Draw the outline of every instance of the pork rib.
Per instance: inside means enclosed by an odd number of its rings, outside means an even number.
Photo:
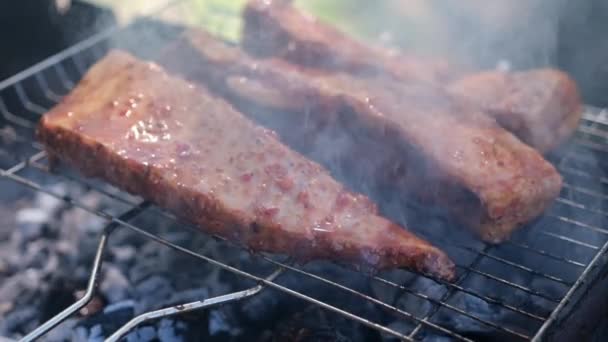
[[[249,0],[244,13],[245,22],[242,41],[244,48],[251,54],[258,57],[278,57],[295,64],[327,70],[347,71],[359,75],[389,76],[404,82],[431,82],[444,87],[448,83],[447,90],[458,96],[462,96],[483,109],[485,113],[496,118],[501,125],[515,134],[522,140],[544,153],[553,150],[572,134],[577,127],[582,113],[578,90],[573,80],[563,73],[550,69],[512,74],[491,71],[470,75],[446,62],[416,58],[409,55],[391,52],[360,43],[341,32],[301,12],[285,1]]]
[[[323,258],[376,269],[407,267],[445,279],[453,279],[455,266],[444,253],[400,227],[377,215],[375,206],[364,196],[347,191],[322,168],[281,144],[275,137],[273,132],[255,125],[222,100],[211,96],[207,91],[167,74],[157,65],[140,61],[123,52],[114,51],[93,67],[79,84],[62,102],[43,117],[39,125],[38,137],[52,157],[62,159],[89,176],[99,177],[170,210],[180,217],[197,225],[204,231],[238,242],[252,250],[287,254],[305,260]]]
[[[390,184],[401,183],[401,188],[442,204],[479,233],[482,238],[491,242],[502,242],[518,227],[541,214],[559,193],[562,179],[552,165],[537,152],[497,125],[495,121],[464,101],[456,101],[441,89],[423,86],[405,86],[382,79],[376,84],[370,79],[362,79],[343,73],[308,72],[276,59],[259,60],[250,58],[240,50],[229,46],[202,31],[190,30],[166,50],[161,63],[195,81],[203,83],[264,124],[272,125],[285,140],[304,153],[325,132],[353,137],[351,144],[334,144],[320,147],[324,150],[336,150],[339,157],[350,159],[351,171],[367,166],[371,168],[368,176]],[[262,117],[270,112],[269,108],[281,114],[269,118]],[[257,105],[263,111],[252,111]]]

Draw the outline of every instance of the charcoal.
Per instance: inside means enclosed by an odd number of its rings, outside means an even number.
[[[26,241],[33,240],[41,235],[43,230],[43,226],[48,222],[50,218],[48,212],[42,209],[36,208],[26,208],[17,212],[15,219],[18,228],[25,242]]]
[[[54,329],[51,330],[46,336],[44,340],[49,341],[64,341],[75,340],[71,337],[73,337],[78,320],[77,318],[69,318],[60,324]]]
[[[162,341],[172,341],[179,342],[184,341],[183,336],[179,332],[179,326],[184,324],[175,324],[174,320],[166,319],[162,319],[158,327],[158,338]]]
[[[39,193],[24,193],[20,187],[9,186],[0,193],[0,329],[0,335],[18,339],[75,302],[87,285],[100,237],[106,221],[55,198]],[[103,299],[103,307],[85,316],[76,314],[52,330],[43,341],[92,341],[106,338],[137,315],[152,310],[209,298],[253,287],[256,283],[143,237],[124,227],[118,227],[113,231],[108,243],[95,296]],[[307,302],[267,286],[257,295],[239,302],[149,322],[130,333],[126,340],[135,341],[159,340],[164,341],[281,341],[299,332],[305,341],[339,341],[396,340],[387,334],[381,334],[327,311],[308,307]],[[421,319],[430,315],[428,321],[456,331],[461,335],[480,341],[509,340],[510,335],[442,306],[436,306],[418,296],[331,263],[315,262],[299,267],[415,315]],[[393,270],[377,276],[435,300],[444,300],[450,305],[481,319],[528,334],[536,330],[540,323],[498,305],[404,270]],[[131,222],[179,245],[259,276],[268,276],[276,266],[238,248],[185,228],[180,224],[148,210]],[[417,325],[414,321],[294,271],[285,271],[275,282],[403,333],[408,333]],[[478,259],[478,254],[469,250],[483,250],[486,246],[464,234],[455,234],[456,228],[446,224],[439,214],[427,215],[396,198],[386,197],[385,211],[397,221],[428,228],[419,234],[433,238],[440,235],[439,244],[461,265],[466,266]],[[543,317],[549,316],[555,303],[477,274],[461,268],[459,286]],[[474,268],[540,292],[546,296],[560,298],[568,287],[546,278],[505,265],[492,258],[484,257],[477,261]],[[582,269],[507,245],[490,248],[487,253],[572,282],[579,276]],[[566,245],[570,259],[588,263],[595,251],[544,237],[533,227],[516,234],[514,240],[561,256]],[[74,183],[48,181],[47,189],[83,201],[92,208],[118,214],[126,210],[114,200]],[[556,209],[560,214],[591,225],[605,227],[605,218],[557,202]],[[454,339],[430,327],[423,327],[416,338],[433,341],[446,341]],[[549,230],[571,229],[549,217],[538,222],[540,228]],[[576,238],[598,245],[604,242],[591,230],[583,230]],[[588,208],[606,210],[606,201],[587,199]],[[582,201],[581,195],[565,191],[563,196],[569,200]]]
[[[18,308],[14,310],[6,315],[4,317],[0,323],[0,334],[7,335],[12,332],[23,332],[28,331],[34,327],[38,322],[37,318],[37,313],[34,308],[30,307],[24,307],[22,308]]]
[[[134,291],[134,295],[138,302],[136,308],[136,312],[143,312],[152,308],[159,306],[159,302],[166,300],[170,297],[173,292],[173,288],[170,284],[168,279],[159,275],[154,275],[136,285]]]
[[[234,315],[231,310],[218,309],[220,310],[211,310],[209,313],[209,334],[212,336],[221,335],[225,334],[233,337],[241,334],[243,330],[239,327],[239,323],[237,319]]]
[[[111,303],[115,303],[122,300],[126,299],[128,295],[129,283],[127,279],[123,273],[116,266],[112,265],[106,265],[100,285],[100,290],[108,300]]]
[[[99,324],[97,324],[90,329],[89,341],[93,341],[98,342],[96,341],[102,342],[103,340],[103,330],[101,325]]]
[[[72,339],[75,341],[84,341],[88,339],[88,329],[87,329],[83,327],[78,327],[76,328],[75,328]]]
[[[127,335],[126,338],[127,341],[148,342],[153,341],[153,340],[156,336],[156,331],[154,327],[149,326],[145,326],[135,330],[135,331]]]
[[[136,303],[132,300],[125,300],[120,302],[114,303],[109,305],[104,308],[104,314],[111,314],[113,315],[118,313],[116,312],[130,312],[129,315],[133,315],[134,308]]]
[[[134,259],[136,254],[136,251],[134,247],[130,246],[117,246],[110,248],[110,253],[117,262],[128,262]]]

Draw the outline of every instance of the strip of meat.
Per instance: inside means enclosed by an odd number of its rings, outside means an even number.
[[[510,74],[490,71],[465,77],[463,71],[449,64],[415,58],[408,55],[390,52],[357,42],[345,34],[303,13],[284,1],[250,0],[244,12],[243,46],[251,54],[258,57],[278,57],[295,64],[327,70],[347,71],[359,75],[390,76],[404,82],[431,82],[442,86],[457,81],[446,88],[456,96],[463,96],[474,104],[482,107],[486,113],[496,118],[501,125],[514,133],[522,140],[544,153],[553,150],[574,132],[582,114],[580,98],[574,81],[561,72],[551,69]]]
[[[491,114],[502,126],[517,134],[522,140],[544,153],[551,151],[563,144],[572,134],[578,126],[583,110],[578,90],[574,82],[563,72],[552,69],[540,69],[526,72],[481,72],[461,79],[449,85],[448,89],[451,93],[468,99],[483,108],[486,112]]]
[[[296,9],[287,0],[254,0],[248,2],[244,14],[244,25],[242,35],[242,46],[251,54],[257,57],[280,57],[293,63],[325,70],[337,70],[365,74],[383,73],[388,70],[402,78],[442,83],[462,77],[466,70],[459,70],[444,60],[424,58],[412,55],[399,54],[385,49],[372,47],[350,38],[340,31]]]
[[[400,227],[377,215],[377,209],[366,197],[348,191],[331,177],[323,168],[284,146],[275,137],[273,132],[255,125],[222,100],[211,96],[207,91],[167,74],[157,65],[140,61],[123,52],[114,51],[93,67],[75,89],[57,106],[42,118],[37,135],[52,158],[60,158],[89,176],[99,177],[170,210],[180,217],[199,226],[202,230],[237,242],[252,250],[287,254],[303,260],[328,259],[376,269],[407,267],[446,279],[453,279],[455,266],[444,253]]]
[[[366,167],[371,168],[369,177],[392,184],[399,182],[402,188],[442,203],[489,242],[502,242],[518,227],[541,214],[560,192],[561,178],[552,165],[537,152],[497,125],[495,121],[462,101],[456,101],[440,88],[394,84],[382,78],[376,85],[373,80],[356,78],[344,73],[307,72],[277,59],[258,60],[250,58],[240,50],[229,46],[202,31],[190,30],[166,50],[161,63],[195,81],[204,83],[265,124],[270,124],[295,148],[305,150],[319,140],[325,140],[324,131],[353,137],[352,141],[324,144],[321,153],[330,151],[328,163],[336,155],[350,160],[351,170]],[[256,105],[286,113],[265,119],[252,110]]]

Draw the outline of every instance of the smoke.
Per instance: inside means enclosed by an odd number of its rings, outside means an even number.
[[[318,15],[321,19],[337,23],[337,27],[368,41],[395,46],[407,51],[423,55],[438,55],[459,63],[485,68],[494,68],[500,61],[507,60],[516,68],[527,68],[555,64],[558,45],[559,23],[566,7],[567,0],[541,0],[519,1],[500,0],[494,1],[472,0],[468,1],[448,0],[388,0],[374,3],[371,7],[368,1],[334,1],[296,1],[297,5]]]
[[[343,19],[353,13],[353,23],[364,21],[363,25],[344,25],[369,40],[398,46],[405,50],[448,57],[452,61],[490,68],[505,61],[516,68],[524,68],[554,64],[558,38],[557,25],[565,0],[538,0],[519,2],[503,0],[458,2],[454,0],[438,1],[390,0],[377,7],[368,5],[355,15],[356,5],[349,4],[350,11],[341,14]],[[353,188],[367,194],[373,193],[377,184],[368,176],[376,164],[363,157],[375,156],[380,166],[390,164],[383,158],[391,158],[384,146],[373,145],[373,141],[362,143],[369,151],[352,150],[350,136],[331,128],[317,132],[318,138],[308,145],[308,156],[334,166],[335,176],[340,180],[350,178]],[[447,246],[437,243],[462,265],[470,265],[472,257],[460,256],[465,252],[449,245],[459,238],[470,248],[481,249],[481,242],[452,234],[454,228],[443,222],[431,225],[433,219],[419,214],[405,215],[405,204],[387,197],[385,193],[376,193],[373,197],[386,200],[381,203],[384,214],[401,223],[411,220],[414,227],[424,227],[432,240],[439,235],[450,241]],[[509,288],[500,291],[500,287],[480,276],[469,277],[465,287],[487,292],[488,297],[498,297],[513,306],[521,305],[536,308],[544,316],[552,308],[540,300]],[[127,46],[143,55],[159,50],[157,44],[173,33],[174,29],[153,30],[144,24],[132,27],[132,36],[122,36],[122,46]],[[488,301],[467,297],[460,293],[452,299],[454,305],[483,319],[499,323],[515,314]],[[545,287],[535,276],[514,272],[505,265],[487,264],[487,259],[478,266],[486,273],[497,273],[515,283],[551,294],[558,292],[557,298],[564,290],[552,283]],[[545,256],[514,257],[517,252],[506,251],[503,257],[552,275],[564,276],[560,266],[548,267]],[[468,319],[456,315],[451,311],[441,310],[438,315],[441,324],[459,331],[495,331],[487,327],[478,327]],[[429,301],[404,297],[399,299],[399,307],[423,317],[431,310]],[[550,239],[538,247],[560,255],[568,249],[572,259],[579,260],[583,254],[563,241],[559,244]],[[432,288],[429,280],[417,278],[416,290],[435,298],[442,298],[445,287]],[[570,226],[562,225],[536,225],[531,232],[536,233],[543,229],[556,230],[561,234],[568,235]],[[344,151],[359,156],[360,165],[341,165]],[[527,333],[533,329],[526,327],[528,320],[522,319],[512,324]],[[591,216],[578,212],[571,214],[562,210],[561,214],[581,220]],[[587,205],[602,207],[603,202],[586,201]],[[381,298],[388,293],[386,289],[380,289],[376,295]],[[588,238],[594,245],[600,238],[590,234]],[[224,317],[214,315],[213,322],[223,322]],[[603,227],[604,219],[597,217],[598,225]],[[158,293],[155,293],[151,300],[158,301]],[[142,40],[142,32],[151,39]],[[225,261],[226,255],[222,254],[217,258]],[[527,236],[519,236],[521,240],[527,241]],[[400,284],[406,280],[398,279]]]

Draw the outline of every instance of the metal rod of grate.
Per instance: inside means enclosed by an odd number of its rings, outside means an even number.
[[[116,340],[137,326],[150,320],[194,310],[204,309],[214,305],[248,298],[267,288],[279,290],[347,317],[369,327],[404,340],[419,339],[422,328],[431,329],[455,339],[469,341],[470,339],[440,324],[432,322],[439,309],[445,309],[517,338],[538,340],[554,321],[576,291],[585,281],[590,272],[608,248],[608,243],[599,246],[551,231],[537,230],[538,234],[593,251],[595,256],[587,263],[540,249],[525,242],[513,241],[506,244],[514,248],[575,267],[581,272],[575,282],[567,281],[556,275],[545,273],[493,253],[495,247],[486,245],[481,249],[453,244],[451,245],[475,254],[475,259],[467,264],[459,264],[459,278],[455,283],[437,282],[447,289],[441,298],[432,298],[426,294],[377,276],[370,277],[370,281],[385,285],[429,302],[433,306],[422,316],[416,315],[322,276],[265,256],[260,256],[264,261],[275,265],[276,269],[270,276],[263,278],[172,243],[128,221],[147,210],[156,211],[173,220],[173,215],[146,203],[140,203],[109,192],[82,179],[63,173],[52,174],[42,162],[46,156],[40,145],[18,134],[16,141],[29,145],[35,152],[25,159],[6,169],[0,169],[0,176],[37,191],[43,192],[104,219],[109,222],[101,237],[85,295],[71,306],[27,335],[23,340],[33,340],[43,335],[88,303],[96,290],[99,272],[108,237],[117,228],[126,228],[178,251],[189,255],[246,278],[256,281],[258,285],[242,291],[146,313],[134,318],[112,335],[109,340]],[[11,125],[31,130],[36,122],[25,119],[20,115],[22,111],[42,115],[48,108],[33,101],[22,84],[32,79],[50,103],[56,103],[78,80],[71,78],[62,63],[72,63],[81,75],[86,69],[83,55],[89,53],[95,61],[103,55],[97,44],[120,32],[119,28],[112,28],[48,59],[35,66],[0,83],[0,114]],[[415,323],[415,327],[407,335],[279,284],[274,281],[283,272],[293,272],[331,286],[378,306],[394,315]],[[90,207],[75,199],[58,194],[20,174],[29,167],[100,193],[130,206],[130,210],[117,217]],[[534,336],[491,322],[448,302],[456,293],[463,293],[477,298],[490,305],[502,308],[542,324]],[[472,274],[506,286],[513,291],[518,291],[542,298],[555,304],[549,315],[540,315],[468,288],[463,284]],[[477,268],[480,262],[487,258],[518,271],[566,286],[568,292],[558,298],[549,296],[531,287],[513,282]],[[573,227],[606,234],[608,230],[562,215],[551,216]],[[608,216],[606,212],[560,196],[557,202],[578,210]],[[607,195],[584,187],[566,184],[565,188],[604,200]],[[10,91],[18,97],[20,107],[16,109],[7,107],[2,95],[3,91]],[[45,75],[47,70],[60,80],[60,89],[52,89]],[[597,144],[578,138],[576,147],[597,149]],[[602,179],[579,169],[566,169],[599,182]],[[581,133],[604,137],[605,133],[595,129],[583,129]],[[595,122],[596,117],[586,112],[584,120]],[[604,118],[596,121],[604,125]]]

